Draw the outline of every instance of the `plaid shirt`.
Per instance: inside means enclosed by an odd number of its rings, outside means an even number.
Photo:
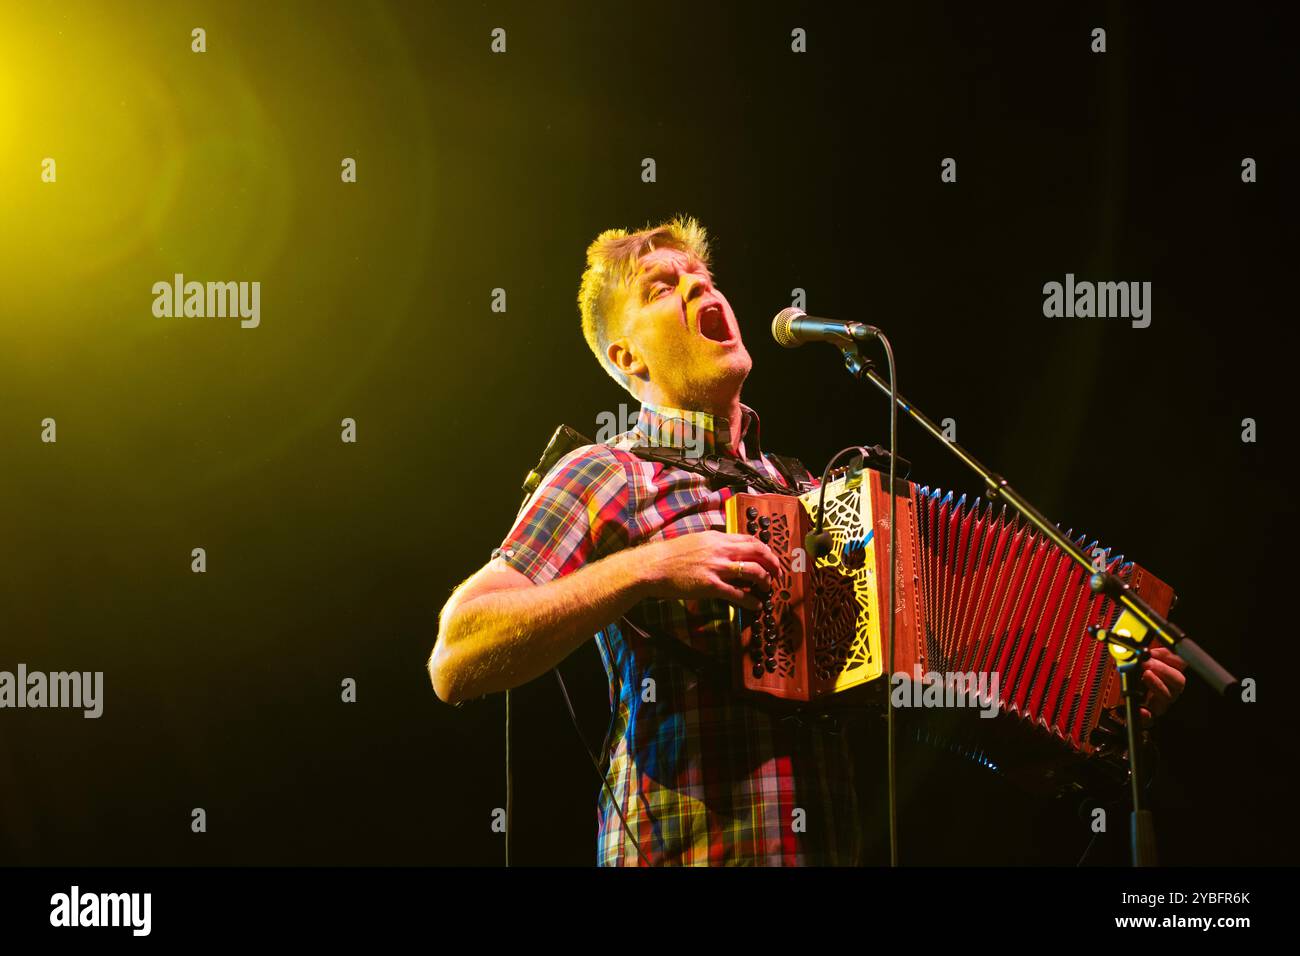
[[[608,797],[612,791],[643,854],[655,865],[852,865],[860,854],[857,798],[847,735],[830,733],[739,699],[731,692],[728,662],[733,651],[727,604],[720,600],[648,600],[639,603],[622,619],[594,635],[608,676],[611,720],[605,753],[609,790],[601,788],[598,809],[598,864],[637,865],[640,861]],[[742,442],[732,449],[727,421],[703,413],[643,405],[635,428],[603,444],[585,446],[566,455],[546,476],[494,556],[540,585],[624,548],[704,530],[726,530],[725,503],[732,489],[712,490],[703,476],[663,463],[646,461],[625,450],[639,443],[695,447],[702,437],[702,453],[734,456],[785,485],[760,448],[758,416],[743,405]],[[723,665],[721,672],[699,665],[704,658],[672,652],[677,641]]]

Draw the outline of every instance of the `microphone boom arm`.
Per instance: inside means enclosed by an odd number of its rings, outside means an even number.
[[[1194,642],[1179,628],[1159,614],[1126,584],[1113,575],[1095,571],[1091,560],[1051,522],[1011,486],[1006,478],[990,470],[954,441],[945,437],[938,426],[902,396],[897,395],[898,408],[905,412],[933,437],[946,447],[980,478],[986,487],[989,499],[1001,497],[1080,566],[1091,572],[1090,585],[1094,591],[1103,593],[1134,615],[1155,639],[1172,648],[1221,696],[1238,683],[1237,679]],[[862,359],[854,345],[843,349],[846,366],[855,377],[871,382],[889,398],[891,386],[875,372],[869,360]]]

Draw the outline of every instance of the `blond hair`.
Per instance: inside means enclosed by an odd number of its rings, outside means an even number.
[[[582,276],[578,300],[583,335],[590,349],[611,377],[631,393],[628,378],[610,361],[607,352],[610,339],[610,326],[621,306],[620,291],[625,289],[634,275],[640,257],[657,248],[666,247],[680,250],[700,260],[707,268],[711,268],[709,242],[706,230],[692,217],[679,215],[667,222],[634,232],[616,228],[603,231],[589,246],[586,253],[586,268]]]

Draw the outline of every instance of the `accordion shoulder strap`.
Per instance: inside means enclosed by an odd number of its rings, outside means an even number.
[[[764,493],[789,495],[802,493],[812,486],[806,477],[807,471],[797,459],[767,453],[766,457],[786,482],[785,487],[741,460],[717,455],[708,455],[701,458],[683,455],[677,449],[659,446],[637,445],[627,450],[643,459],[667,464],[707,477],[714,487],[730,487],[740,492],[754,486]]]
[[[679,449],[662,446],[638,445],[628,449],[640,458],[671,465],[706,476],[716,487],[729,487],[742,491],[752,486],[768,493],[787,494],[801,494],[814,487],[807,469],[798,458],[766,452],[765,457],[786,482],[783,487],[752,467],[736,459],[713,455],[702,458],[684,456]],[[571,426],[559,425],[537,465],[526,477],[523,487],[526,502],[545,476],[564,454],[582,446],[594,443]]]
[[[815,483],[809,478],[810,472],[798,458],[766,452],[766,457],[770,459],[790,487],[801,493],[812,489]]]

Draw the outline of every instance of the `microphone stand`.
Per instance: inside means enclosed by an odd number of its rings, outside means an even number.
[[[1050,521],[1010,485],[1006,478],[988,469],[954,441],[947,439],[931,420],[890,387],[875,371],[871,361],[860,356],[855,344],[841,347],[846,368],[855,378],[872,383],[888,397],[896,396],[897,406],[955,455],[984,482],[988,499],[1002,498],[1063,552],[1091,574],[1088,582],[1093,592],[1104,594],[1124,610],[1112,629],[1095,629],[1093,636],[1108,643],[1112,655],[1117,660],[1125,706],[1128,741],[1128,760],[1132,788],[1131,845],[1133,866],[1155,866],[1154,821],[1150,810],[1144,806],[1138,769],[1137,720],[1138,669],[1148,655],[1147,648],[1158,641],[1171,648],[1221,696],[1239,682],[1180,629],[1158,613],[1115,574],[1094,570],[1092,561]]]

